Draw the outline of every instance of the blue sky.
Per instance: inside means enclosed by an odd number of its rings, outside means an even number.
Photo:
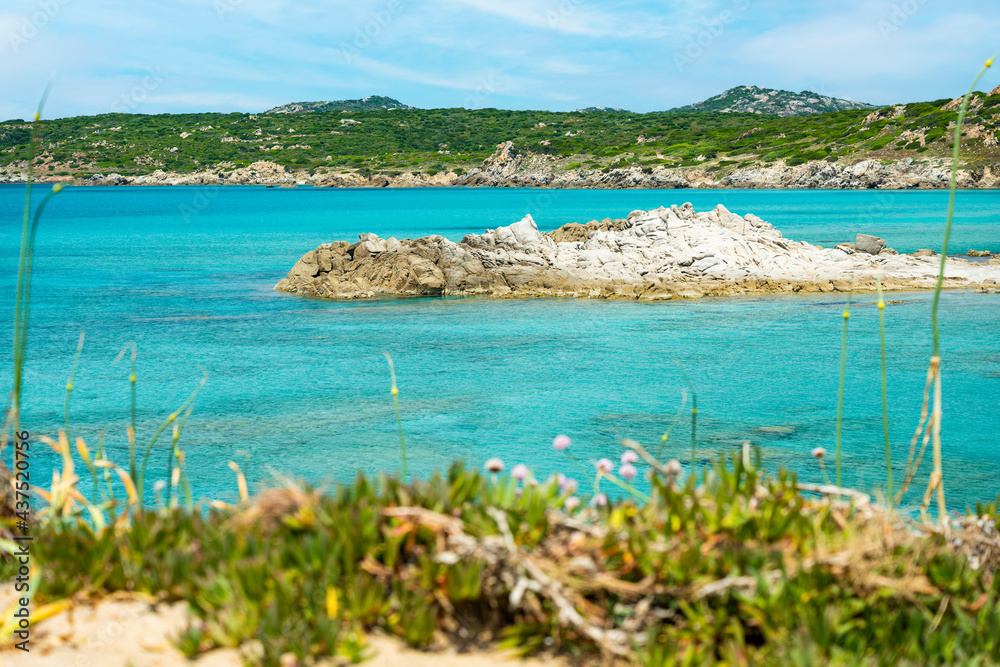
[[[414,106],[568,110],[600,104],[638,111],[662,110],[697,101],[741,83],[815,92],[880,104],[958,96],[986,57],[1000,49],[1000,17],[995,0],[905,0],[893,2],[849,0],[677,0],[666,2],[633,2],[620,0],[316,0],[307,3],[275,0],[4,0],[0,10],[0,119],[29,117],[48,78],[56,77],[46,117],[126,111],[141,113],[216,111],[260,111],[290,101],[344,99],[382,93]],[[1000,66],[979,87],[989,90],[1000,84]]]

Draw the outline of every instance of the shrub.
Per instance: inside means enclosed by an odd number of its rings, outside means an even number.
[[[904,117],[909,118],[917,117],[926,114],[933,113],[939,111],[939,105],[932,103],[911,103],[906,105],[904,112]]]
[[[528,654],[550,642],[583,659],[609,654],[652,665],[679,650],[706,665],[736,654],[750,664],[789,664],[788,656],[808,645],[820,663],[949,664],[975,659],[1000,660],[994,629],[1000,626],[1000,580],[973,568],[951,541],[935,534],[923,538],[906,525],[896,527],[860,493],[849,503],[805,495],[792,474],[768,475],[739,455],[679,481],[667,468],[653,477],[650,502],[619,501],[596,509],[566,510],[571,493],[554,480],[533,485],[507,477],[487,476],[455,466],[446,474],[405,485],[395,478],[363,478],[325,495],[294,485],[266,491],[253,502],[207,510],[149,510],[128,516],[128,528],[95,529],[85,521],[42,520],[32,551],[41,572],[36,602],[43,605],[80,594],[147,593],[164,600],[187,600],[194,617],[177,642],[190,658],[215,648],[259,642],[262,665],[278,665],[288,652],[305,662],[321,656],[360,654],[364,633],[376,628],[423,647],[441,630],[457,639],[477,627],[504,633],[506,645]],[[9,557],[0,562],[0,576],[13,577],[18,564]],[[588,627],[623,631],[619,634],[589,632]],[[515,582],[525,579],[528,587],[514,595]]]

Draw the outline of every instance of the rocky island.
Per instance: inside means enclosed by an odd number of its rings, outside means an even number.
[[[305,254],[274,289],[307,296],[347,299],[392,295],[479,295],[495,297],[566,297],[660,299],[751,294],[874,290],[879,275],[886,290],[930,289],[936,280],[939,258],[929,249],[901,256],[876,237],[859,234],[854,243],[825,248],[784,238],[781,232],[752,213],[742,217],[720,205],[708,212],[696,212],[690,203],[647,211],[634,211],[625,219],[568,224],[548,233],[541,232],[530,215],[513,224],[454,242],[436,235],[413,240],[382,239],[373,234],[361,234],[357,243],[338,242],[325,244]],[[996,291],[1000,273],[1000,257],[976,262],[954,257],[947,262],[946,286]]]

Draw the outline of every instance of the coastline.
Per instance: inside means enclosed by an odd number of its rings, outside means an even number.
[[[829,189],[936,190],[949,188],[951,173],[950,162],[942,159],[915,160],[909,157],[901,160],[811,161],[791,166],[785,162],[761,163],[727,171],[719,165],[709,164],[697,167],[632,166],[620,168],[566,170],[556,158],[520,150],[511,142],[505,142],[477,168],[464,172],[363,174],[357,171],[334,173],[330,171],[295,170],[274,162],[258,161],[245,167],[228,170],[218,168],[190,173],[180,173],[157,170],[142,175],[94,174],[86,178],[36,174],[35,181],[41,183],[64,183],[76,186],[200,186],[253,185],[291,188],[302,185],[324,188],[418,188],[463,187],[563,189]],[[971,169],[959,169],[956,186],[960,189],[1000,189],[1000,167],[999,163]],[[17,168],[0,170],[0,183],[24,183],[27,175]]]

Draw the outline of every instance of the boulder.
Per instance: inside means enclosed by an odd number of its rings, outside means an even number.
[[[608,217],[601,221],[594,220],[585,224],[575,223],[569,223],[547,234],[555,243],[566,242],[585,242],[593,232],[608,231],[618,232],[633,226],[639,221],[634,218],[613,220]]]
[[[690,268],[695,271],[704,272],[720,263],[718,259],[713,256],[706,256],[692,263]]]
[[[878,237],[859,233],[856,237],[855,245],[856,251],[876,255],[883,251],[886,247],[886,242],[882,239]]]
[[[988,251],[982,251],[970,250],[966,253],[968,257],[990,257],[992,252]]]
[[[540,239],[541,235],[538,230],[537,225],[530,214],[509,227],[519,245],[525,245]]]
[[[929,257],[934,256],[938,253],[931,249],[919,249],[912,253],[912,256],[917,257]]]
[[[588,226],[578,223],[570,223],[547,234],[557,243],[566,242],[585,242],[591,230]]]

